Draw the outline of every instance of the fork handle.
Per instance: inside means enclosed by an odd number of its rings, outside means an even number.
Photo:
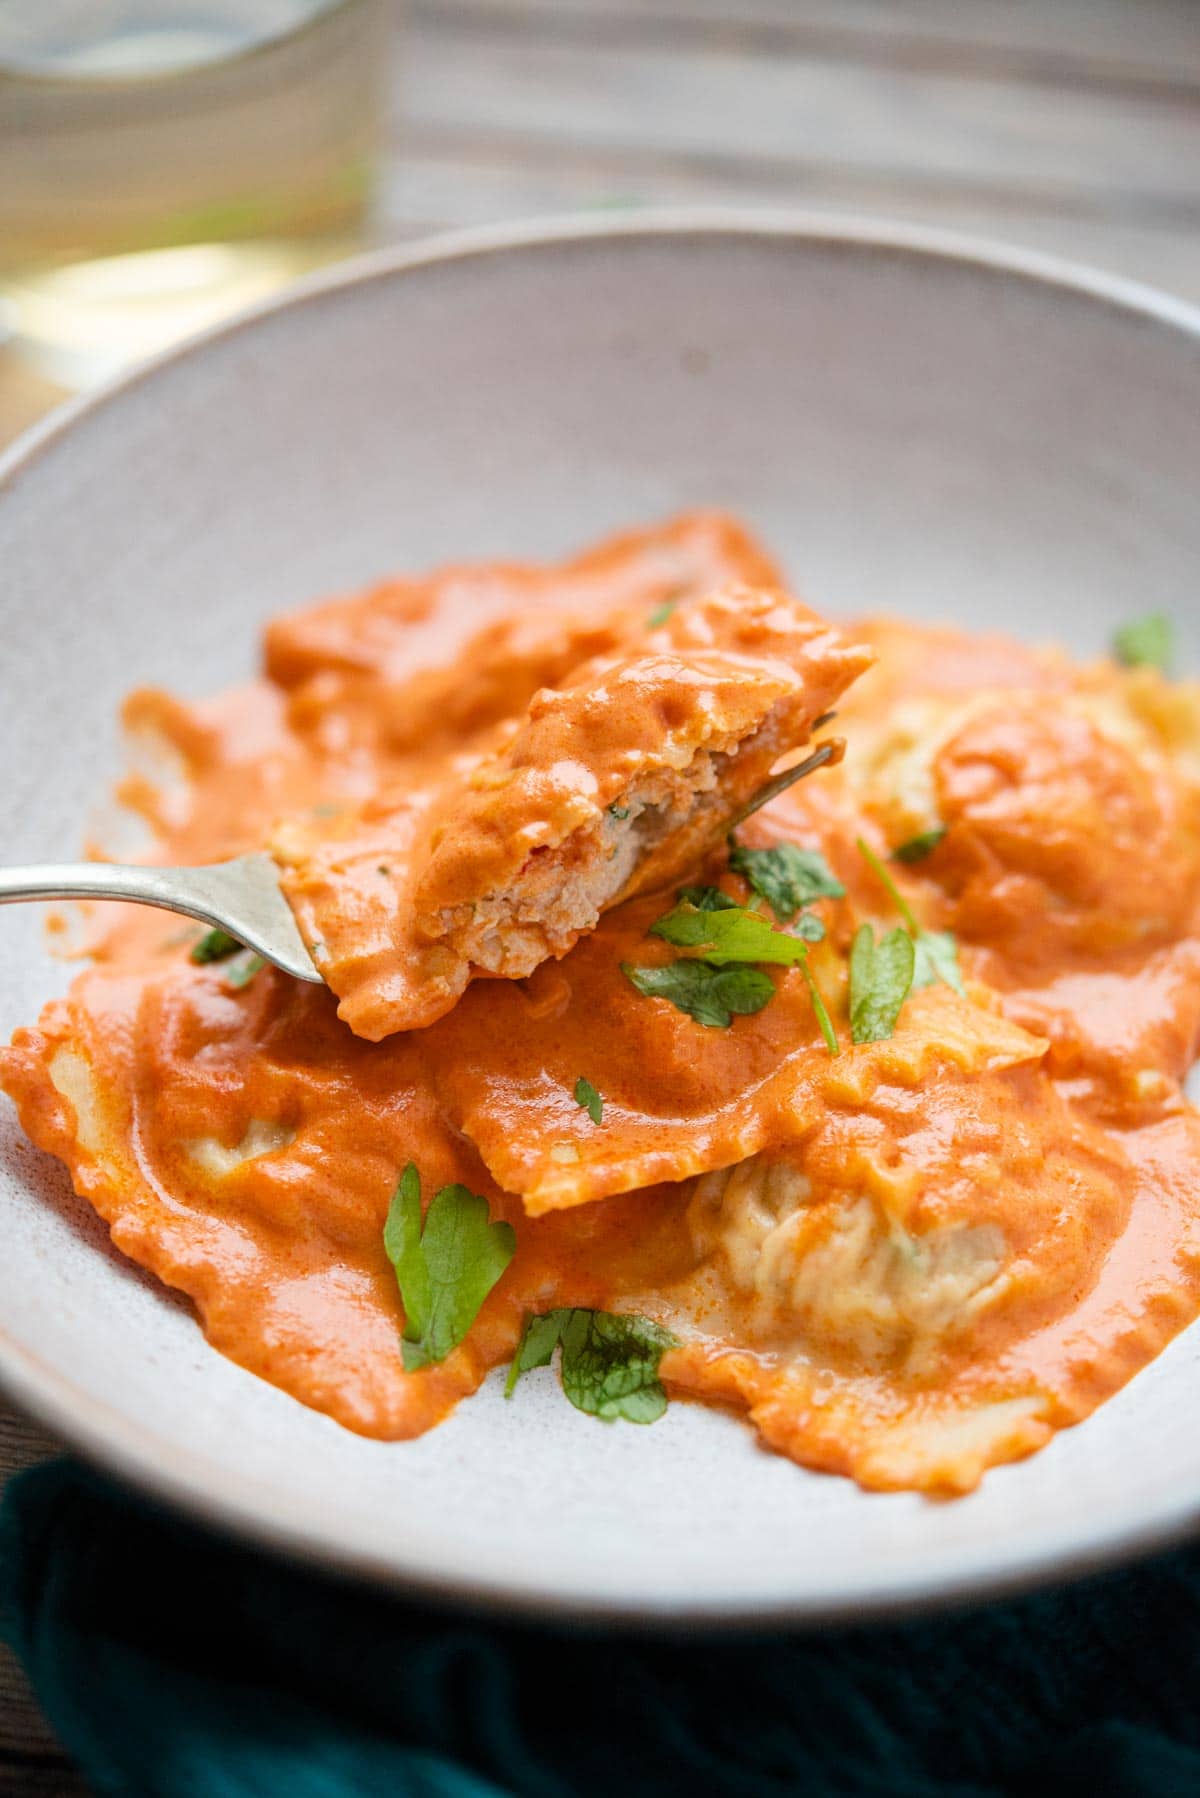
[[[0,868],[0,903],[85,898],[119,900],[165,909],[224,930],[285,971],[313,983],[322,981],[278,885],[278,869],[268,855],[243,856],[225,863],[186,868],[128,865],[99,862]]]

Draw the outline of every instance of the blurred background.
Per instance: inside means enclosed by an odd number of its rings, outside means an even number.
[[[1200,0],[408,0],[82,0],[0,0],[0,446],[61,401],[317,267],[362,247],[404,243],[445,229],[571,211],[714,203],[858,213],[963,231],[1080,260],[1200,302]],[[82,1792],[34,1709],[14,1663],[0,1655],[0,1791],[24,1798]],[[56,1446],[0,1403],[0,1479]]]
[[[0,439],[9,439],[67,392],[84,388],[320,265],[364,246],[399,243],[449,228],[566,211],[712,202],[858,212],[982,234],[1072,257],[1200,300],[1200,7],[1191,0],[410,0],[73,0],[0,0]]]

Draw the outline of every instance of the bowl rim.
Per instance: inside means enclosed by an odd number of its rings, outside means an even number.
[[[511,1616],[661,1630],[702,1625],[724,1630],[826,1625],[904,1616],[1023,1592],[1054,1579],[1081,1576],[1169,1546],[1200,1530],[1200,1488],[1185,1481],[1148,1497],[1139,1514],[1124,1523],[1087,1521],[1050,1528],[1032,1545],[1011,1547],[982,1570],[965,1554],[962,1565],[907,1576],[902,1569],[881,1589],[876,1580],[809,1597],[703,1599],[686,1603],[627,1598],[539,1581],[535,1575],[502,1576],[465,1565],[433,1571],[401,1566],[364,1542],[336,1539],[314,1519],[280,1516],[262,1503],[254,1476],[231,1474],[207,1456],[181,1457],[119,1411],[82,1397],[66,1376],[0,1329],[0,1387],[18,1405],[98,1467],[149,1497],[269,1551],[397,1592]],[[620,218],[572,213],[437,234],[408,244],[372,250],[305,277],[279,294],[167,349],[95,389],[65,403],[21,434],[0,458],[0,505],[26,472],[79,424],[164,371],[272,317],[340,292],[437,265],[588,241],[717,239],[843,245],[919,258],[1043,285],[1164,325],[1200,342],[1200,307],[1126,277],[983,237],[853,214],[721,206],[640,209]]]
[[[21,432],[0,455],[0,493],[47,448],[84,418],[175,363],[195,356],[212,343],[237,336],[263,319],[298,308],[335,292],[426,267],[507,252],[594,240],[683,239],[690,236],[822,242],[891,251],[1013,275],[1040,285],[1056,287],[1200,336],[1200,303],[1187,302],[1154,286],[1089,265],[984,236],[848,212],[729,206],[641,207],[620,218],[575,211],[440,232],[405,243],[366,250],[302,277],[280,292],[194,334],[59,405]]]

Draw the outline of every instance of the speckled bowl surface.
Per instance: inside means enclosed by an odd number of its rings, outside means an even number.
[[[639,218],[475,235],[356,265],[163,361],[27,439],[0,472],[0,810],[4,861],[69,858],[119,758],[113,714],[128,687],[150,681],[200,695],[249,671],[261,622],[278,609],[443,556],[557,555],[611,528],[699,503],[733,507],[760,529],[804,592],[823,609],[888,608],[1100,649],[1117,619],[1152,606],[1176,613],[1190,666],[1200,667],[1200,313],[1151,293],[1028,257],[892,228],[781,217]],[[209,1350],[188,1307],[117,1256],[56,1165],[31,1150],[0,1100],[0,1376],[14,1396],[100,1462],[171,1502],[286,1551],[385,1582],[537,1611],[633,1619],[818,1620],[943,1601],[1062,1575],[1172,1538],[1200,1519],[1200,1326],[1190,1331],[1090,1421],[955,1504],[870,1495],[763,1453],[734,1418],[678,1403],[654,1429],[600,1426],[565,1406],[549,1374],[528,1378],[518,1406],[503,1404],[500,1375],[428,1438],[394,1446],[356,1438]],[[0,1032],[32,1019],[68,973],[45,954],[34,908],[0,912]]]

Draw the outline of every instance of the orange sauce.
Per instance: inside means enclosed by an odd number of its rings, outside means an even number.
[[[89,918],[91,967],[0,1055],[0,1076],[34,1141],[63,1160],[123,1251],[190,1296],[216,1349],[365,1435],[397,1439],[428,1429],[513,1351],[525,1312],[570,1304],[647,1312],[681,1339],[662,1364],[670,1391],[743,1408],[770,1447],[872,1486],[965,1491],[990,1463],[1028,1453],[1108,1397],[1200,1311],[1200,1122],[1180,1091],[1200,1034],[1200,698],[1145,671],[1077,668],[1057,654],[889,621],[853,631],[879,658],[838,704],[847,761],[795,787],[740,830],[741,842],[819,847],[847,891],[814,907],[827,929],[810,959],[841,1044],[829,1055],[800,969],[771,969],[772,1002],[721,1030],[634,990],[619,965],[669,962],[675,952],[647,932],[672,890],[622,903],[526,978],[479,980],[429,1026],[364,1041],[339,1018],[337,997],[266,968],[235,990],[222,964],[195,966],[176,922],[138,908],[96,908]],[[501,746],[539,688],[557,689],[673,604],[675,652],[712,591],[740,581],[776,589],[778,570],[734,522],[700,514],[626,536],[559,567],[454,568],[318,607],[270,626],[260,681],[199,705],[144,691],[126,705],[129,729],[170,748],[180,777],[130,779],[121,794],[152,828],[155,860],[201,863],[289,837],[340,875],[335,922],[341,968],[374,979],[398,946],[386,926],[405,823]],[[403,1311],[381,1231],[400,1168],[414,1161],[426,1195],[461,1180],[515,1226],[518,1252],[464,1342],[439,1366],[408,1375],[398,1350]],[[937,838],[921,861],[888,864],[922,926],[955,933],[967,994],[934,983],[909,996],[890,1040],[854,1046],[848,1029],[847,955],[857,925],[896,926],[895,905],[855,845],[861,835],[881,855],[931,829]],[[708,841],[690,870],[744,903],[750,892]],[[599,1127],[572,1097],[581,1076],[605,1099]],[[816,681],[804,729],[828,699]],[[457,879],[471,842],[446,855]]]

